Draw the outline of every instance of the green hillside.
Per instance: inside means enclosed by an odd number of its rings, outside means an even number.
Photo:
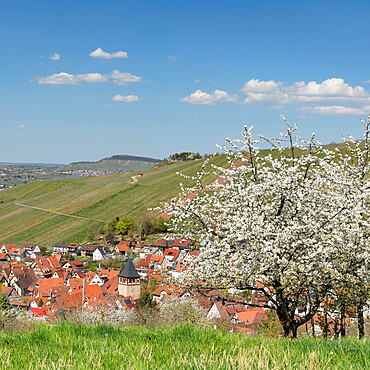
[[[90,170],[96,171],[131,171],[142,170],[147,169],[158,163],[162,162],[161,160],[152,158],[131,156],[127,155],[117,155],[107,158],[94,162],[75,162],[62,167],[57,170],[62,171]]]
[[[55,181],[38,181],[11,189],[0,192],[0,226],[0,242],[36,242],[43,246],[49,246],[57,243],[84,242],[91,227],[101,224],[123,214],[130,214],[135,217],[149,208],[157,206],[163,201],[168,200],[172,197],[178,195],[180,182],[186,183],[185,179],[178,176],[176,172],[180,171],[188,175],[194,175],[200,168],[203,160],[170,165],[144,171],[144,177],[139,177],[135,183],[129,173]],[[212,162],[218,165],[226,165],[226,159],[222,156],[212,158]]]

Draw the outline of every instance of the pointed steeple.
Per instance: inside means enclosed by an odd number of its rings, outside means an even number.
[[[133,279],[140,278],[140,276],[134,266],[132,261],[130,257],[129,257],[123,269],[118,275],[120,277],[125,278],[129,278]]]

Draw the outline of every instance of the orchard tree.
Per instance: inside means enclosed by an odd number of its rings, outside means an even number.
[[[272,150],[268,153],[260,153],[257,140],[252,137],[252,128],[245,127],[241,139],[227,140],[229,147],[221,147],[228,161],[228,168],[211,165],[218,178],[216,182],[206,185],[203,180],[209,172],[209,161],[205,161],[197,176],[193,177],[194,186],[186,188],[181,185],[181,195],[163,207],[171,215],[174,229],[183,233],[183,237],[201,240],[203,246],[200,254],[181,278],[180,283],[194,287],[201,291],[214,288],[235,288],[260,292],[266,297],[266,303],[259,306],[275,309],[286,336],[296,337],[298,327],[311,320],[328,293],[334,290],[340,272],[338,260],[344,261],[349,252],[342,246],[350,240],[349,248],[353,247],[361,221],[366,228],[369,190],[368,171],[368,146],[364,149],[358,146],[358,153],[367,164],[351,162],[349,156],[323,148],[313,135],[308,142],[295,135],[299,124],[292,126],[282,117],[287,130],[278,137],[270,139],[257,136],[270,144]],[[298,317],[296,313],[300,305],[306,306],[305,314]],[[364,175],[361,181],[353,180],[362,171]],[[195,192],[197,197],[186,197]],[[362,180],[361,190],[356,189]]]

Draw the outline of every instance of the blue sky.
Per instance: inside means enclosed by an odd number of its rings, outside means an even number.
[[[283,128],[279,115],[284,114],[291,123],[300,122],[303,137],[315,131],[322,142],[340,141],[340,134],[361,137],[362,129],[359,119],[366,118],[370,108],[370,50],[369,1],[247,1],[116,1],[4,1],[0,0],[0,109],[1,161],[66,163],[79,160],[96,160],[115,154],[130,154],[162,158],[179,151],[212,152],[217,150],[215,144],[223,144],[225,137],[237,138],[244,124],[254,125],[255,131],[270,136],[276,136]]]

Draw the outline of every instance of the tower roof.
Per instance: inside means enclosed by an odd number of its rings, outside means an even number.
[[[119,277],[130,278],[139,278],[140,276],[136,270],[130,257],[128,259],[123,269],[118,275]]]

